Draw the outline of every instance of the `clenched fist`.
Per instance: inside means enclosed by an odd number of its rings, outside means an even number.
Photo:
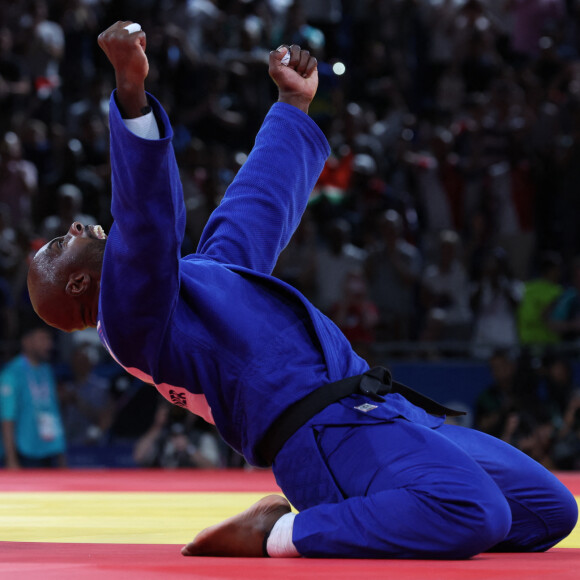
[[[283,45],[270,53],[269,64],[269,74],[278,87],[279,91],[279,102],[284,102],[292,105],[307,113],[309,106],[315,95],[318,85],[317,61],[307,50],[303,50],[297,45],[288,46]],[[290,59],[287,65],[283,64],[282,60],[289,51]]]
[[[141,30],[130,33],[125,27],[132,23],[128,21],[121,21],[114,24],[98,36],[98,44],[105,53],[115,70],[117,90],[117,99],[125,118],[131,118],[141,116],[143,108],[147,106],[147,102],[144,85],[149,69],[148,59],[145,53],[146,45],[146,34]]]

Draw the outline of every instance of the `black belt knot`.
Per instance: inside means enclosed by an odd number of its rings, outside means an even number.
[[[392,376],[389,370],[383,367],[375,367],[362,374],[347,378],[324,385],[288,407],[274,422],[269,428],[256,447],[256,452],[263,465],[271,465],[274,459],[287,440],[302,426],[310,419],[329,405],[343,398],[356,393],[362,394],[378,402],[384,401],[383,396],[392,393],[399,393],[413,404],[434,415],[445,415],[454,416],[465,415],[465,412],[448,408],[400,383],[392,380]]]
[[[375,367],[361,375],[358,389],[361,393],[377,401],[384,401],[383,395],[389,394],[392,390],[393,385],[392,376],[389,370],[383,367]]]

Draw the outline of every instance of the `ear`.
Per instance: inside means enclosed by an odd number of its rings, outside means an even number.
[[[69,277],[65,290],[66,294],[74,298],[81,296],[86,293],[90,286],[91,282],[91,278],[89,274],[85,272],[73,272]]]

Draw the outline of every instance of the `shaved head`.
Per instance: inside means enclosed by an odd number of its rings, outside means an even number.
[[[66,277],[58,268],[42,255],[37,254],[30,265],[27,282],[30,297],[33,308],[40,318],[50,325],[63,330],[64,316],[70,307],[66,293]]]
[[[33,258],[28,274],[28,288],[32,306],[41,319],[51,326],[68,332],[96,325],[100,287],[100,279],[106,239],[96,237],[91,226],[83,226],[75,222],[67,235],[53,240],[41,248]]]

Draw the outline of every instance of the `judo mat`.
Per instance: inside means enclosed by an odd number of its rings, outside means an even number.
[[[537,554],[483,554],[466,561],[391,560],[187,558],[181,556],[180,548],[204,528],[244,509],[266,494],[280,492],[269,470],[246,471],[242,470],[214,471],[185,470],[173,471],[151,470],[29,470],[17,472],[0,471],[0,579],[36,580],[101,579],[115,580],[188,578],[193,579],[357,579],[452,580],[459,579],[498,580],[520,578],[524,580],[572,580],[580,577],[580,526],[565,540],[548,552]],[[580,499],[580,474],[558,473],[558,478]]]

